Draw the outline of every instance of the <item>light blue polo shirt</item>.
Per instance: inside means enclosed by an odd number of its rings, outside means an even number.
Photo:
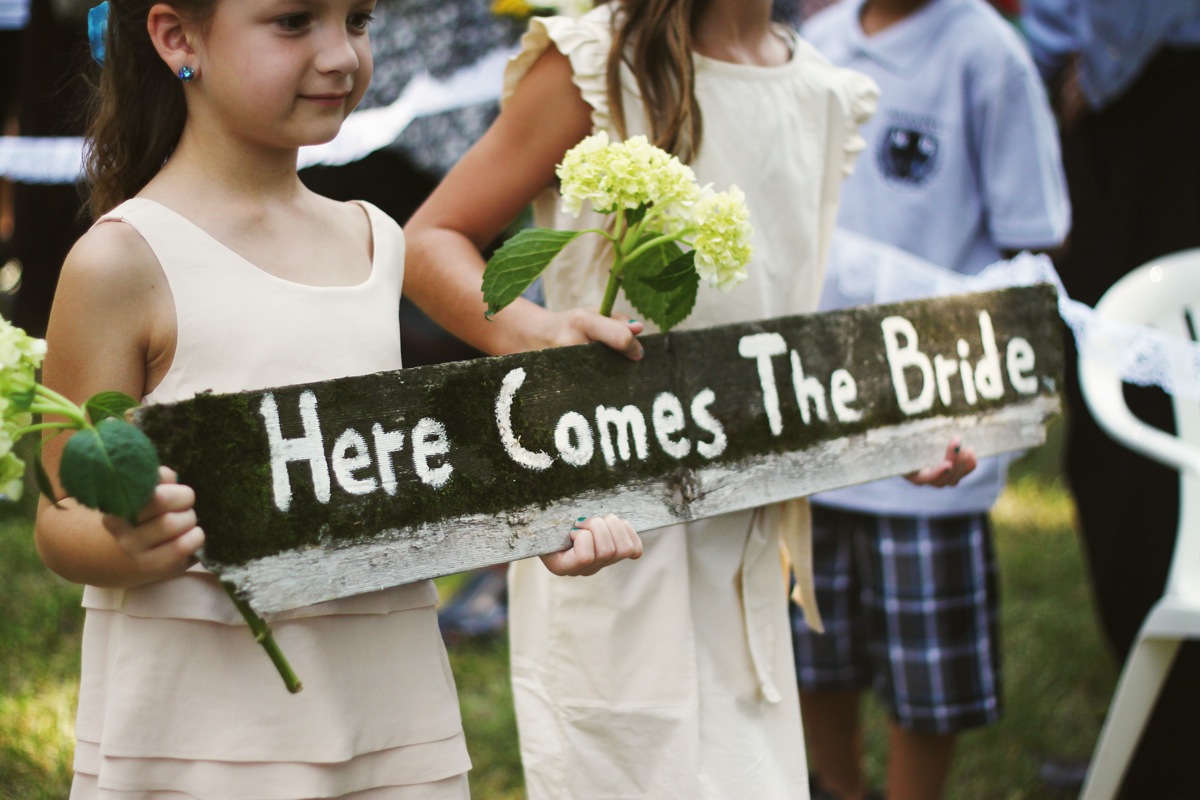
[[[864,0],[844,0],[811,18],[801,33],[835,64],[867,74],[880,86],[879,110],[861,130],[868,146],[843,188],[838,225],[901,249],[934,264],[970,275],[1001,258],[1002,250],[1043,249],[1060,244],[1068,233],[1070,213],[1055,124],[1039,74],[1017,33],[983,0],[933,0],[905,19],[867,38],[858,19]],[[954,489],[919,488],[897,478],[819,495],[816,502],[872,513],[940,516],[985,511],[995,502],[1004,483],[1003,460],[992,458]],[[867,300],[842,296],[838,289],[836,261],[830,262],[822,309],[858,304]]]
[[[28,24],[30,0],[0,0],[0,30],[21,30]]]

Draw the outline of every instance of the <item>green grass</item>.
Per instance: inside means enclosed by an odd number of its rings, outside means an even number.
[[[1069,496],[1057,478],[1057,428],[1052,428],[1051,444],[1028,455],[1013,471],[1013,481],[993,514],[1002,573],[1004,657],[1006,701],[1004,720],[997,726],[963,735],[945,800],[1050,800],[1036,779],[1037,763],[1046,754],[1084,756],[1090,753],[1115,681],[1115,669],[1099,640],[1074,529]],[[79,589],[50,575],[36,558],[28,518],[11,512],[0,516],[0,799],[5,800],[48,800],[66,797],[69,782],[80,626]],[[470,776],[476,800],[521,800],[523,793],[507,666],[508,647],[502,638],[456,645],[451,651],[474,768]],[[868,772],[877,783],[882,780],[885,756],[884,720],[877,707],[867,706]],[[454,577],[440,582],[444,593],[452,592],[459,582]]]
[[[0,788],[4,800],[57,800],[66,797],[70,779],[81,623],[81,589],[60,579],[42,567],[34,548],[29,518],[15,508],[0,509]]]

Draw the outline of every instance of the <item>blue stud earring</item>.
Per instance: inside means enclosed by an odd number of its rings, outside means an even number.
[[[191,67],[184,65],[179,70],[177,74],[181,81],[186,82],[190,82],[195,76],[195,72]]]

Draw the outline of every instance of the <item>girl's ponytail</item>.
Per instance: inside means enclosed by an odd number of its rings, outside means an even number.
[[[703,128],[701,112],[695,96],[695,77],[692,56],[692,25],[708,0],[621,0],[613,14],[613,42],[607,64],[607,95],[618,133],[623,137],[627,136],[625,110],[622,97],[620,70],[622,63],[628,64],[638,84],[653,143],[687,162],[693,161],[699,150]]]
[[[98,86],[91,100],[84,158],[85,179],[89,185],[89,209],[95,218],[139,192],[159,170],[177,145],[186,120],[187,108],[180,81],[158,55],[147,30],[147,17],[154,0],[109,0],[109,13],[104,62]],[[211,12],[214,2],[174,2],[173,6],[193,19],[205,19]]]

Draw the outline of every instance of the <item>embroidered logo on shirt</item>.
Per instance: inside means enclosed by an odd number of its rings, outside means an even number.
[[[885,129],[878,146],[877,157],[879,168],[888,180],[911,186],[921,186],[932,174],[936,166],[939,147],[938,139],[932,132],[905,125],[892,125]]]

